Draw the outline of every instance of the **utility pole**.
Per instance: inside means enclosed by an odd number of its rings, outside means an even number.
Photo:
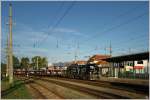
[[[6,71],[6,77],[8,77],[9,71],[9,40],[8,42],[9,38],[9,34],[8,36],[7,38],[7,42],[6,46],[7,44],[6,51],[6,60],[7,58],[6,62],[7,60]]]
[[[13,83],[13,56],[12,52],[13,54],[12,49],[12,4],[10,4],[9,7],[9,51],[8,49],[9,53],[9,83],[12,87]]]
[[[110,50],[110,56],[112,56],[112,50],[111,41],[110,43],[110,48],[109,46]]]
[[[75,64],[77,60],[77,51],[75,49]]]
[[[106,54],[106,50],[107,48],[105,46],[104,51],[105,49],[105,56]]]
[[[77,48],[75,50],[75,64],[77,61],[77,56],[78,58],[77,54],[79,47],[79,43],[77,43]]]

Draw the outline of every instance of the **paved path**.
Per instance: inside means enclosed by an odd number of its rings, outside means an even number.
[[[121,78],[107,77],[101,77],[99,81],[106,81],[111,82],[124,83],[130,84],[137,85],[149,86],[149,80],[139,79],[133,79]]]

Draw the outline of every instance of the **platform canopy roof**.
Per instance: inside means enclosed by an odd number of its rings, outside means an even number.
[[[144,52],[140,53],[133,54],[118,56],[104,59],[102,60],[105,60],[109,62],[115,62],[128,61],[142,60],[150,59],[149,58],[149,52]]]

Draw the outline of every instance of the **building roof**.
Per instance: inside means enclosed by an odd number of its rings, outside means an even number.
[[[109,58],[105,58],[104,60],[110,62],[114,62],[127,61],[140,60],[150,59],[149,58],[149,52],[142,52],[144,53],[139,53],[126,55],[118,56]]]
[[[102,59],[110,58],[110,55],[106,55],[96,54],[97,55],[93,55],[88,61],[88,62],[92,62],[96,61],[100,63],[104,60]],[[105,60],[105,62],[106,62],[106,61]],[[103,61],[103,63],[104,63],[104,62]]]
[[[100,60],[102,61],[98,61],[96,64],[100,65],[101,64],[110,64],[106,61]]]
[[[81,60],[79,61],[73,62],[74,64],[83,65],[87,64],[87,61],[83,61]]]

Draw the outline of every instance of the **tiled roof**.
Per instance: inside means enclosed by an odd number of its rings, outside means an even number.
[[[93,56],[89,59],[92,60],[93,59],[98,61],[99,60],[106,59],[104,58],[109,58],[111,56],[107,55],[102,55],[98,54]]]
[[[78,61],[75,63],[82,65],[86,64],[88,62],[86,61]]]
[[[99,64],[97,65],[102,64],[108,64],[108,62],[104,61],[100,60],[102,61],[99,61],[95,64]]]
[[[103,59],[110,58],[110,57],[111,56],[107,55],[95,54],[97,55],[94,55],[87,61],[90,62],[98,61],[95,63],[100,64],[107,64],[107,62],[105,61],[103,61]]]
[[[87,61],[83,61],[81,60],[79,61],[73,62],[73,64],[84,65],[88,62]]]

